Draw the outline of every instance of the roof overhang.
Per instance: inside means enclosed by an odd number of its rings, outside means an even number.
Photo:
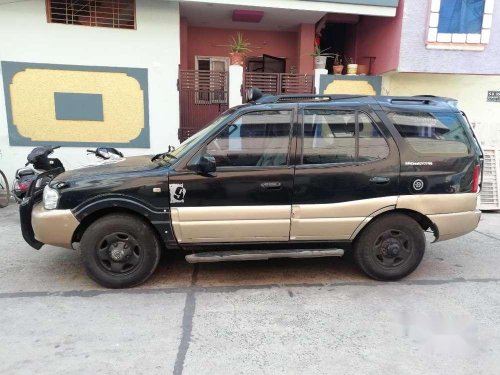
[[[395,16],[399,0],[271,0],[253,0],[250,5],[254,7],[301,10],[328,13],[338,13],[362,15],[391,17]],[[248,0],[178,0],[182,3],[202,3],[221,4],[239,6],[249,6]]]

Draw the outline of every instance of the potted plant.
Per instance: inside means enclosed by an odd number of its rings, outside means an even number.
[[[314,58],[315,65],[315,69],[325,69],[327,57],[332,55],[323,53],[329,49],[329,48],[322,50],[321,50],[319,45],[315,43],[314,48],[314,52],[311,56],[315,57]]]
[[[343,71],[344,67],[342,63],[342,60],[339,54],[337,53],[333,54],[333,56],[334,61],[333,62],[333,73],[336,75],[341,75]]]
[[[354,61],[352,58],[348,57],[347,59],[346,57],[347,67],[347,75],[357,75],[358,64],[354,63]]]
[[[230,49],[230,65],[237,65],[244,66],[244,60],[246,53],[251,52],[250,45],[249,41],[244,39],[242,33],[237,33],[236,37],[233,36],[230,41],[229,47]]]

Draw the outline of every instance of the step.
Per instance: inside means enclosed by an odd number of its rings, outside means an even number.
[[[201,252],[188,255],[184,258],[190,263],[204,263],[215,262],[234,261],[257,260],[264,260],[276,258],[305,258],[328,257],[339,257],[344,254],[344,250],[340,249],[293,249],[291,250],[243,250],[227,251]]]

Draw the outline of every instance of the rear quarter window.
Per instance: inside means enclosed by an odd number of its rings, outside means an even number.
[[[462,155],[468,155],[471,150],[471,144],[464,124],[459,118],[457,114],[448,112],[407,112],[391,111],[386,114],[399,133],[414,150],[421,154],[439,154]]]

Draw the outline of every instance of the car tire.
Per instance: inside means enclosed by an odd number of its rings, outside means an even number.
[[[398,280],[410,274],[417,268],[421,261],[425,252],[426,242],[424,232],[418,223],[413,219],[406,215],[398,213],[392,213],[376,219],[365,228],[356,239],[354,243],[354,251],[353,256],[356,263],[366,275],[377,280],[387,281]]]
[[[140,218],[129,214],[110,214],[98,219],[89,226],[82,235],[80,246],[83,261],[87,274],[100,285],[109,288],[127,288],[141,284],[149,278],[157,267],[160,257],[160,243],[156,234],[149,224]]]

